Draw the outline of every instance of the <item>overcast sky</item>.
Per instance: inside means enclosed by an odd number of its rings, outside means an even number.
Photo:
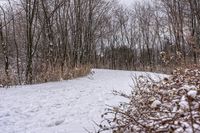
[[[136,0],[120,0],[120,3],[127,5],[130,5],[134,2],[138,0]]]
[[[2,6],[8,3],[8,0],[0,0],[0,5]],[[11,1],[12,1],[13,0],[11,0]]]
[[[151,0],[119,0],[120,3],[125,5],[130,6],[135,2],[146,2]]]
[[[129,6],[133,3],[137,1],[143,1],[141,0],[119,0],[121,4],[123,4]],[[6,3],[8,1],[6,0],[0,0],[0,4]],[[12,1],[13,0],[11,0],[11,1]]]

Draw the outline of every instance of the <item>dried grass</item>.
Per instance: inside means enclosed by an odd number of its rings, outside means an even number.
[[[40,66],[40,68],[36,69],[34,73],[33,74],[33,82],[34,84],[39,83],[43,83],[47,82],[54,81],[66,80],[75,78],[84,76],[90,73],[91,69],[92,68],[88,65],[84,65],[79,67],[71,68],[66,67],[66,68],[62,70],[59,66],[52,68],[53,67],[48,67],[48,69],[46,70],[42,68],[45,68]],[[0,87],[8,87],[12,85],[17,85],[19,84],[18,77],[15,71],[9,71],[9,77],[6,76],[5,72],[0,70]],[[22,84],[26,83],[25,82],[25,77],[23,73],[21,76]]]
[[[88,66],[84,65],[86,66],[82,66],[73,68],[66,68],[62,70],[59,66],[54,68],[53,69],[49,67],[50,68],[45,71],[43,71],[36,76],[34,82],[37,83],[42,83],[51,81],[55,81],[66,80],[75,78],[84,76],[90,73],[91,69],[91,67],[87,65]]]

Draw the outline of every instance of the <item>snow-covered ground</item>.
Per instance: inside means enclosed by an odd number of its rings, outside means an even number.
[[[82,133],[87,132],[86,129],[90,131],[94,130],[95,126],[94,121],[98,123],[102,119],[100,117],[107,105],[115,105],[124,99],[112,95],[112,91],[115,90],[122,91],[128,93],[131,91],[131,85],[133,85],[132,76],[137,75],[146,75],[146,73],[140,72],[120,71],[108,70],[92,69],[93,73],[85,77],[72,80],[56,82],[47,83],[36,85],[30,85],[13,87],[6,89],[0,88],[0,133]],[[157,74],[148,73],[152,76],[157,77]]]

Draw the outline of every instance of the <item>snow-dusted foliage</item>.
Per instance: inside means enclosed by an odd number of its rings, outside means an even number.
[[[123,132],[127,133],[134,132],[140,133],[159,132],[185,133],[200,133],[200,69],[194,68],[189,69],[178,69],[174,70],[172,75],[158,82],[146,77],[139,77],[135,80],[137,81],[131,95],[129,96],[123,94],[117,93],[129,99],[129,102],[121,104],[120,106],[108,109],[108,112],[101,116],[106,120],[100,125],[100,132],[107,130],[111,130],[115,133],[119,133]]]

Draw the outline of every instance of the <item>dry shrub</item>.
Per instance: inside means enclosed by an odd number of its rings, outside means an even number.
[[[66,68],[62,70],[60,67],[61,66],[53,67],[55,68],[49,67],[46,71],[45,68],[47,66],[38,67],[33,74],[33,83],[43,83],[51,81],[55,81],[66,80],[75,78],[79,77],[84,76],[90,73],[91,68],[89,65],[85,65],[83,66],[72,68]],[[5,72],[0,70],[0,87],[8,87],[12,85],[18,85],[19,83],[17,73],[14,71],[9,70],[9,77],[6,76]],[[21,81],[23,85],[25,82],[25,75],[23,74],[21,78],[22,81]]]
[[[110,130],[114,133],[159,133],[163,132],[178,133],[200,133],[200,67],[192,67],[189,69],[178,69],[174,70],[172,75],[158,82],[154,81],[153,79],[141,76],[137,78],[135,87],[131,95],[127,95],[120,93],[115,93],[128,99],[129,103],[124,103],[117,107],[112,107],[104,114],[102,116],[105,120],[99,125],[100,129],[99,132],[107,131]]]
[[[86,66],[82,66],[73,68],[66,68],[62,70],[60,67],[56,67],[54,68],[49,67],[46,71],[44,70],[39,73],[35,78],[35,83],[42,83],[52,81],[57,81],[71,79],[79,77],[84,76],[90,73],[91,67],[87,65],[84,65]]]
[[[1,70],[0,71],[0,87],[8,87],[12,85],[16,85],[18,81],[17,80],[17,76],[15,72],[11,70],[10,69],[8,73],[9,73],[8,77],[5,73],[5,71]]]
[[[7,75],[2,72],[1,73],[0,80],[0,87],[4,87],[8,85],[9,84],[9,80],[7,76],[5,76]]]

